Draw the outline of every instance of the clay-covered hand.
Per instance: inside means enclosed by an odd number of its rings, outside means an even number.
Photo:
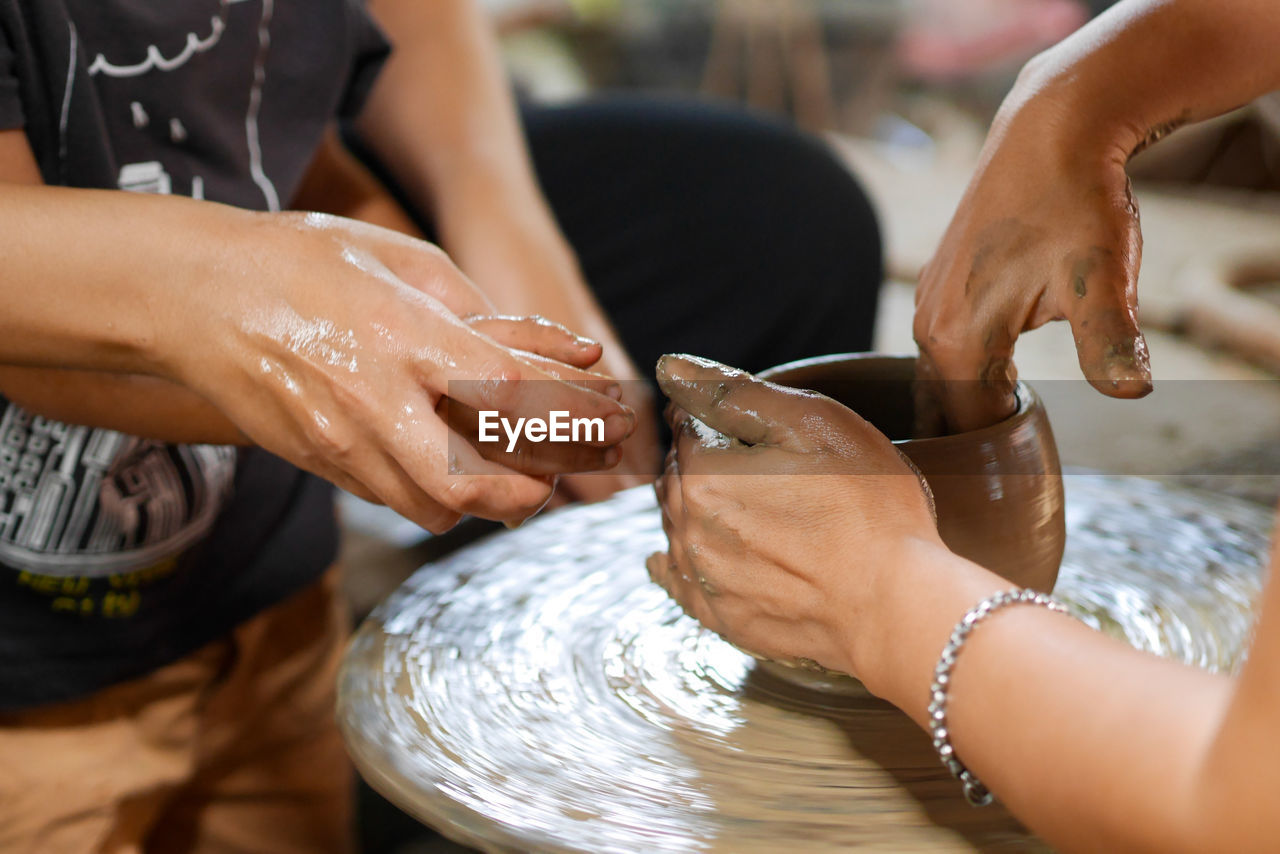
[[[1141,253],[1138,212],[1124,167],[1129,150],[1094,151],[1054,142],[1069,137],[1055,131],[1077,119],[1048,102],[1016,110],[1012,95],[988,136],[978,168],[936,252],[922,271],[916,298],[915,337],[921,351],[919,378],[941,382],[925,384],[951,432],[975,429],[998,421],[1013,412],[1016,374],[1012,359],[1017,335],[1052,320],[1068,319],[1073,331],[1081,369],[1089,382],[1106,395],[1127,398],[1144,396],[1151,388],[1148,352],[1136,319],[1136,285]]]
[[[271,214],[250,216],[214,270],[195,268],[199,280],[187,283],[184,323],[174,324],[158,351],[169,359],[163,371],[207,398],[257,444],[357,494],[382,502],[432,531],[448,529],[465,513],[513,523],[533,514],[551,494],[554,476],[524,474],[483,458],[437,414],[436,407],[445,395],[477,410],[495,410],[508,417],[546,417],[552,409],[604,420],[604,441],[587,443],[606,450],[621,443],[634,429],[634,414],[583,370],[599,359],[600,346],[549,323],[488,317],[494,309],[438,248],[373,226],[324,215]],[[542,354],[550,364],[520,351]]]
[[[658,365],[659,384],[672,402],[668,411],[675,439],[656,487],[670,549],[648,559],[649,575],[669,592],[692,617],[744,649],[772,659],[813,662],[834,670],[857,673],[854,657],[864,613],[875,607],[877,592],[893,581],[893,570],[903,543],[923,541],[940,545],[930,499],[920,477],[888,439],[851,410],[820,394],[777,386],[721,364],[689,356],[663,356]]]

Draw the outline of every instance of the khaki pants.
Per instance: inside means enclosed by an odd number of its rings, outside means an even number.
[[[84,699],[0,716],[0,853],[39,854],[238,852],[351,852],[352,774],[334,723],[335,674],[349,626],[337,592],[336,570],[321,581],[186,658],[133,681],[116,685]]]

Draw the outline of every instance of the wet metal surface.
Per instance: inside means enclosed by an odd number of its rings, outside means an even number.
[[[423,569],[377,609],[355,637],[342,678],[339,716],[352,754],[365,778],[401,807],[456,839],[488,850],[765,852],[801,850],[1028,851],[1041,847],[1000,807],[972,810],[939,764],[925,735],[895,709],[858,691],[819,693],[790,685],[683,615],[647,577],[643,558],[664,544],[651,492],[643,487],[597,505],[570,508],[479,543]],[[1129,478],[1076,475],[1066,478],[1068,546],[1056,593],[1092,624],[1151,651],[1224,672],[1238,666],[1259,588],[1271,514],[1246,503]]]

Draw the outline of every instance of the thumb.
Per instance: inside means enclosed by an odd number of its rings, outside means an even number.
[[[674,404],[714,430],[747,444],[785,445],[794,438],[786,419],[777,417],[777,413],[789,398],[797,396],[798,392],[765,382],[744,371],[704,358],[683,354],[665,354],[657,362],[656,376],[660,388]]]
[[[1139,327],[1136,312],[1136,264],[1123,263],[1112,252],[1095,252],[1073,263],[1067,297],[1068,309],[1065,313],[1072,328],[1081,371],[1092,386],[1104,394],[1118,398],[1141,398],[1152,391],[1150,361],[1146,341]]]

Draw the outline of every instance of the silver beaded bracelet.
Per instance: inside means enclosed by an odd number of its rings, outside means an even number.
[[[946,713],[951,674],[961,647],[974,628],[993,613],[1011,605],[1025,604],[1041,606],[1057,612],[1069,613],[1062,603],[1050,596],[1030,589],[1014,589],[995,594],[985,599],[968,611],[955,627],[935,669],[935,678],[930,690],[931,698],[928,711],[933,744],[945,766],[963,785],[965,797],[972,806],[986,806],[992,802],[993,796],[983,783],[958,759],[950,740]]]

